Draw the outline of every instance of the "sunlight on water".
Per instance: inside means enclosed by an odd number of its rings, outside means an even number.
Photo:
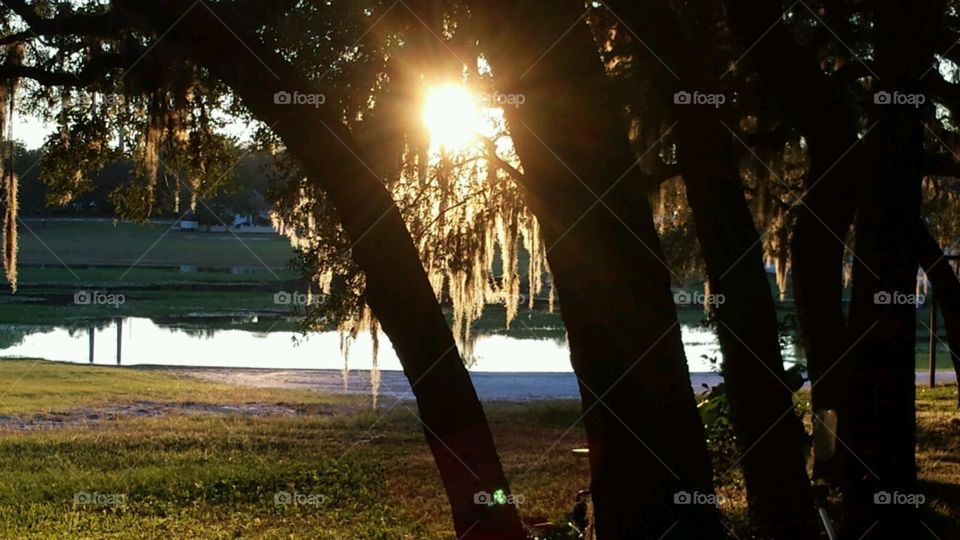
[[[345,361],[350,370],[372,370],[373,343],[368,335],[361,335],[351,347],[347,360],[341,354],[339,333],[335,332],[312,333],[306,336],[293,332],[259,333],[241,330],[210,330],[164,327],[144,318],[124,319],[121,329],[123,365],[149,365],[211,367],[344,370]],[[474,351],[476,361],[471,370],[477,372],[541,372],[571,372],[566,339],[535,339],[489,334],[477,336]],[[0,355],[8,357],[25,357],[82,363],[89,362],[89,331],[85,329],[49,328],[26,334],[19,343],[0,351]],[[690,372],[709,372],[715,370],[707,358],[719,356],[719,348],[713,329],[684,325],[682,332]],[[94,331],[94,362],[98,364],[115,364],[117,359],[117,328],[112,325]],[[401,365],[388,339],[382,335],[377,368],[381,370],[401,370]],[[794,360],[787,350],[787,361]]]

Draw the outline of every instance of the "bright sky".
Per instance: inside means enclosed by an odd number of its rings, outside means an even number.
[[[17,113],[14,119],[14,138],[23,142],[28,149],[34,149],[40,147],[45,140],[47,135],[52,131],[53,126],[45,123],[39,119],[27,116]]]
[[[16,112],[14,118],[14,139],[22,141],[28,149],[35,149],[40,147],[44,142],[46,138],[54,129],[54,125],[32,116]],[[227,133],[237,137],[242,142],[249,142],[252,137],[254,127],[235,119],[229,119],[225,128]]]

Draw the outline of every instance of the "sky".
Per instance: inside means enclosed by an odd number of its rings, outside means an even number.
[[[34,116],[22,113],[18,111],[14,113],[13,128],[13,139],[23,142],[27,149],[37,149],[45,142],[47,136],[53,131],[55,126]],[[252,138],[254,127],[235,118],[228,119],[225,129],[226,133],[237,137],[242,142],[249,142]]]
[[[14,139],[22,141],[28,149],[34,149],[39,147],[43,144],[48,134],[52,131],[53,126],[35,117],[24,115],[19,112],[15,114],[13,123]]]

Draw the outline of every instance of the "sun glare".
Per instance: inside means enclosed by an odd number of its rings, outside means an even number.
[[[475,140],[476,133],[482,129],[482,124],[476,100],[472,94],[463,86],[450,84],[438,87],[429,92],[424,103],[423,116],[424,123],[429,132],[433,145],[440,146],[449,151],[463,149]]]

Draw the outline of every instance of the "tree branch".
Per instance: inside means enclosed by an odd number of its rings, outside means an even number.
[[[477,136],[485,146],[488,160],[492,164],[508,173],[516,182],[523,182],[523,173],[498,156],[496,149],[496,145],[491,138]]]
[[[130,55],[112,54],[106,54],[92,57],[81,71],[76,72],[62,71],[50,71],[34,66],[10,65],[0,65],[0,79],[5,80],[20,78],[32,79],[45,86],[58,86],[82,88],[104,80],[111,69],[121,68],[131,61]]]
[[[99,14],[73,13],[59,15],[52,18],[44,18],[37,13],[33,6],[22,0],[0,0],[4,4],[27,23],[30,30],[4,37],[0,43],[8,43],[25,40],[31,38],[72,35],[100,37],[106,39],[119,39],[130,29],[135,26],[134,21],[113,8]]]

